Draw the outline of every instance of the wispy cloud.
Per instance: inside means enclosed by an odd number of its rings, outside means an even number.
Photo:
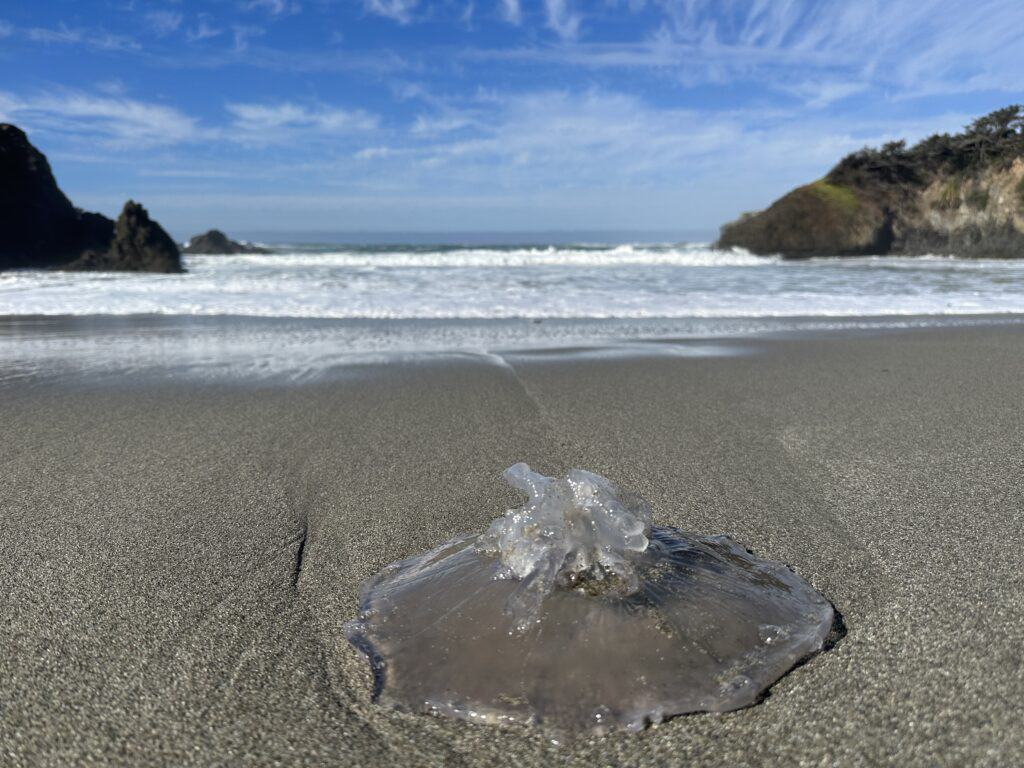
[[[419,115],[410,129],[412,133],[421,136],[435,136],[460,130],[473,125],[474,121],[467,117],[454,115],[437,117],[430,117]]]
[[[196,42],[216,37],[223,34],[224,30],[214,25],[211,18],[205,14],[201,14],[196,24],[187,30],[186,35],[189,41]]]
[[[159,36],[163,36],[171,34],[179,29],[183,21],[183,17],[180,13],[164,10],[148,12],[145,17],[146,24],[153,32]]]
[[[418,4],[418,0],[364,0],[364,8],[366,12],[390,18],[402,24],[408,24],[411,20],[413,11]]]
[[[219,0],[192,11],[187,3],[136,0],[133,14],[122,13],[125,0],[96,0],[96,20],[26,11],[13,27],[0,21],[3,48],[15,47],[26,85],[8,84],[0,95],[1,115],[45,136],[47,150],[66,157],[119,159],[135,168],[149,167],[177,188],[208,191],[211,179],[270,178],[282,196],[311,196],[343,183],[353,194],[414,195],[433,205],[441,191],[485,208],[491,199],[559,201],[596,221],[583,201],[601,198],[604,212],[643,198],[664,209],[663,220],[692,222],[702,210],[714,225],[742,207],[763,204],[789,186],[814,178],[849,150],[883,141],[957,128],[977,113],[1023,96],[1024,4],[1011,0],[777,0],[297,0],[258,0]],[[28,88],[59,80],[94,84],[89,91]],[[184,70],[226,69],[215,78]],[[67,46],[72,55],[58,56],[44,46]],[[247,187],[224,184],[219,189],[242,195]],[[225,82],[236,94],[222,105]],[[200,173],[212,161],[216,174]],[[343,45],[331,38],[343,30]]]
[[[545,90],[503,96],[487,95],[479,101],[471,118],[417,117],[404,134],[393,132],[387,145],[372,143],[354,156],[377,167],[376,180],[400,178],[406,189],[454,188],[532,194],[542,190],[612,190],[734,185],[737,178],[743,178],[747,197],[779,193],[780,185],[796,184],[822,173],[847,151],[901,137],[914,140],[936,130],[952,130],[967,120],[966,114],[914,121],[858,120],[819,112],[817,117],[781,110],[774,114],[761,109],[723,111],[658,107],[631,94],[599,89],[583,91]]]
[[[301,4],[292,0],[248,0],[245,5],[247,10],[262,10],[272,15],[291,15],[300,13],[302,9]]]
[[[563,39],[571,40],[577,37],[582,19],[581,15],[573,11],[570,6],[571,0],[544,0],[547,22],[547,26]]]
[[[248,49],[252,40],[265,34],[265,30],[261,27],[249,25],[236,25],[232,27],[233,43],[234,52],[243,52]]]
[[[290,141],[299,136],[317,135],[337,138],[354,133],[371,131],[378,126],[378,117],[364,111],[321,106],[308,107],[286,102],[272,104],[246,103],[230,103],[225,106],[233,121],[228,134],[233,138],[244,143],[257,144],[269,144]]]
[[[129,37],[112,33],[100,28],[72,28],[60,23],[57,28],[46,28],[36,27],[27,29],[25,35],[30,41],[46,44],[80,44],[98,50],[113,51],[136,50],[141,48],[140,43]]]
[[[522,13],[519,0],[500,0],[500,9],[502,17],[506,21],[512,24],[517,25],[521,24],[522,20]]]
[[[473,30],[473,17],[475,10],[475,4],[473,0],[468,0],[465,4],[462,13],[459,18],[461,23],[465,26],[467,30]]]
[[[362,149],[355,153],[355,158],[361,160],[371,160],[389,157],[394,154],[394,150],[385,146],[375,146]]]
[[[100,96],[74,91],[62,91],[23,98],[10,93],[0,92],[0,115],[5,119],[38,129],[113,148],[129,147],[138,148],[175,144],[195,140],[201,136],[197,121],[175,108],[123,97]]]
[[[623,35],[618,41],[580,42],[581,17],[567,0],[545,0],[546,25],[561,37],[559,44],[465,51],[463,55],[475,59],[493,59],[595,69],[627,67],[655,71],[660,78],[669,73],[686,86],[743,82],[765,83],[781,92],[793,92],[791,82],[822,83],[815,95],[804,93],[810,105],[822,107],[874,87],[893,97],[983,90],[1019,90],[1021,79],[1020,51],[1024,49],[1024,5],[1014,0],[979,0],[966,6],[956,0],[865,0],[855,3],[802,0],[771,2],[764,0],[661,0],[655,3],[625,5],[649,14],[655,6],[661,11],[661,26],[647,36]]]

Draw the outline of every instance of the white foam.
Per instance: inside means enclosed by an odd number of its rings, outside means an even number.
[[[251,254],[211,258],[230,259],[240,264],[267,266],[365,268],[485,268],[495,269],[536,266],[565,266],[588,267],[663,265],[699,267],[748,266],[766,266],[778,259],[758,257],[740,249],[721,251],[702,245],[683,247],[647,247],[624,245],[612,248],[579,248],[541,247],[510,249],[472,248],[428,251],[412,250],[378,251],[347,251],[308,253]],[[190,257],[197,262],[212,257]]]
[[[1024,312],[1024,262],[960,260],[942,257],[826,259],[792,262],[756,257],[741,251],[719,252],[704,246],[624,246],[612,248],[484,248],[341,251],[322,253],[188,257],[186,275],[153,275],[27,271],[0,273],[0,315],[156,315],[391,319],[590,318],[765,318],[799,316],[844,317],[867,315],[962,315]]]

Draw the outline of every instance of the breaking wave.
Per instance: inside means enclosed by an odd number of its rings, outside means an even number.
[[[1024,312],[1024,262],[965,260],[939,257],[814,259],[796,262],[754,256],[743,251],[717,251],[704,244],[634,245],[612,246],[439,247],[435,246],[311,247],[267,255],[188,256],[186,275],[155,275],[29,271],[0,273],[0,315],[154,315],[396,319],[587,318],[765,318],[798,316],[961,315]]]

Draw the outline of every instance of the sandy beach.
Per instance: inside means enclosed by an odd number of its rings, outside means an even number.
[[[303,384],[154,377],[25,376],[0,386],[4,447],[0,457],[0,595],[0,762],[8,766],[133,765],[489,766],[494,765],[1014,765],[1024,761],[1019,701],[1024,697],[1021,643],[1024,431],[1024,333],[1018,325],[768,336],[719,341],[714,355],[556,353],[442,356],[401,364],[367,364]],[[831,600],[842,615],[848,632],[836,645],[782,679],[760,705],[730,714],[681,716],[644,732],[555,743],[541,730],[476,726],[443,718],[398,714],[372,704],[370,668],[340,632],[356,610],[359,583],[388,563],[437,545],[457,533],[480,529],[517,500],[501,479],[501,470],[522,459],[549,475],[582,466],[636,489],[651,502],[657,523],[702,533],[728,533],[761,556],[784,561]]]

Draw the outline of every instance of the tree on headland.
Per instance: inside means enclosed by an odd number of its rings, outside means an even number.
[[[865,148],[844,157],[829,174],[828,179],[831,183],[865,186],[899,184],[923,185],[936,175],[942,173],[968,173],[977,172],[994,165],[1007,166],[1017,158],[1024,157],[1024,106],[1011,105],[976,119],[959,134],[935,134],[908,148],[904,141],[886,143],[880,148]]]

